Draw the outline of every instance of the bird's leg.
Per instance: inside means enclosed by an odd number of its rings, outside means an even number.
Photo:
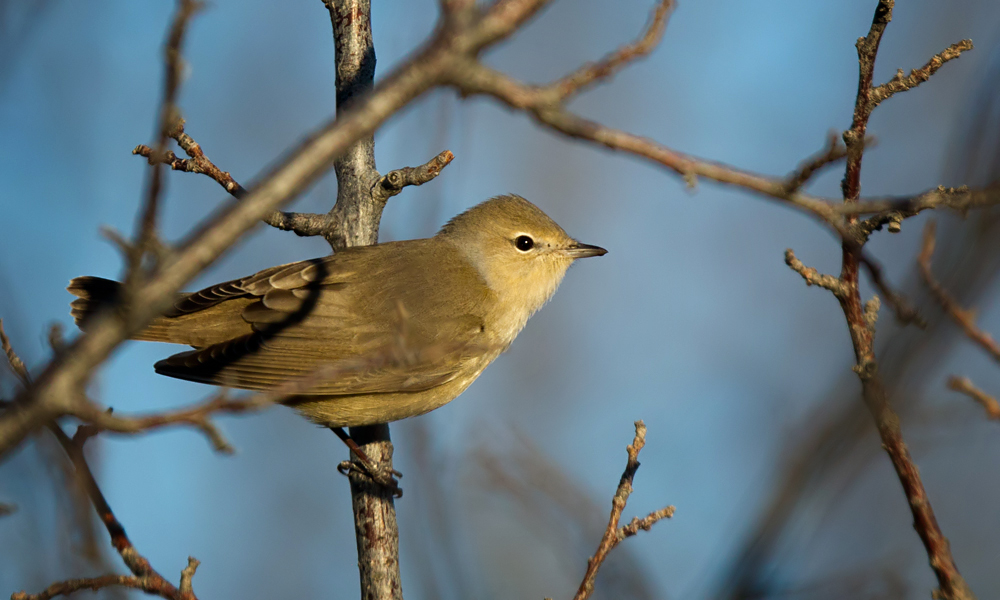
[[[358,472],[367,476],[377,483],[393,490],[394,496],[401,497],[402,491],[398,486],[398,482],[394,476],[402,478],[402,473],[394,469],[386,473],[381,469],[379,469],[342,427],[329,427],[357,458],[362,468],[358,468],[357,464],[352,461],[345,461],[338,465],[338,471],[347,476],[352,472]]]

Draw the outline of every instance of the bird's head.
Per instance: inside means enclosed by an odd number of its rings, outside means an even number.
[[[523,313],[525,319],[540,308],[554,293],[570,265],[577,259],[607,254],[605,249],[576,241],[540,209],[520,196],[506,195],[490,199],[453,218],[438,234],[457,245],[504,305]]]

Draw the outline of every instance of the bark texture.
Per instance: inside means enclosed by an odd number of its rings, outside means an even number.
[[[349,475],[356,534],[362,600],[402,599],[398,554],[398,530],[392,490],[356,470]],[[372,192],[380,177],[375,164],[373,134],[369,134],[353,145],[334,162],[338,185],[337,201],[329,215],[339,226],[325,236],[333,249],[377,243],[380,220],[386,200]],[[330,13],[334,36],[336,71],[336,97],[338,118],[357,99],[370,93],[373,88],[376,59],[370,20],[370,2],[366,0],[330,0],[325,3]],[[393,449],[387,423],[373,426],[350,428],[350,434],[362,450],[380,470],[391,473]]]

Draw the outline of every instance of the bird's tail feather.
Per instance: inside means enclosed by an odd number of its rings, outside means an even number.
[[[66,290],[78,298],[70,303],[71,313],[79,329],[86,330],[95,315],[103,310],[111,308],[119,304],[122,298],[122,284],[115,281],[93,276],[83,276],[72,279]],[[145,329],[131,339],[145,341],[178,342],[171,334],[171,328],[169,320],[161,317],[155,320]]]
[[[189,345],[198,348],[218,343],[253,332],[252,328],[241,316],[241,310],[255,299],[248,298],[235,298],[188,312],[158,317],[146,328],[130,338],[135,340],[164,342]],[[122,299],[122,283],[97,277],[84,276],[72,279],[67,290],[78,298],[71,302],[71,313],[80,329],[86,330],[97,313],[118,306]],[[175,298],[178,302],[191,295],[181,293]]]

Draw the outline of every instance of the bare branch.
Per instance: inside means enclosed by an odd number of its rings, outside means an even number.
[[[190,158],[182,159],[178,157],[170,150],[158,154],[148,146],[140,144],[133,149],[132,154],[145,157],[150,164],[162,163],[170,166],[173,170],[185,172],[205,174],[217,182],[228,192],[237,198],[243,197],[246,193],[245,189],[233,179],[230,173],[221,170],[205,155],[201,148],[184,130],[184,121],[180,120],[171,135],[185,151]],[[187,143],[180,143],[182,139]]]
[[[903,70],[899,69],[894,77],[888,82],[873,89],[870,98],[873,108],[896,93],[909,90],[928,80],[944,63],[958,58],[962,52],[973,49],[972,40],[966,39],[954,44],[943,51],[933,56],[924,67],[912,70],[909,75],[905,76]]]
[[[900,233],[902,221],[909,216],[915,215],[917,213],[905,214],[899,211],[890,211],[877,214],[869,218],[855,224],[855,230],[858,234],[859,239],[866,241],[874,231],[880,231],[885,225],[890,233]]]
[[[648,530],[657,522],[663,519],[672,517],[675,511],[674,505],[653,512],[641,519],[637,517],[625,526],[619,526],[622,513],[633,490],[632,482],[639,467],[638,455],[645,444],[646,428],[642,420],[635,422],[635,436],[633,442],[627,448],[628,460],[612,502],[612,508],[607,526],[596,552],[588,561],[586,573],[573,600],[585,600],[593,593],[594,583],[599,569],[609,553],[623,540],[634,535],[640,530]]]
[[[527,111],[539,124],[573,138],[589,141],[613,150],[625,152],[667,168],[684,178],[689,184],[701,177],[726,185],[730,185],[774,199],[810,214],[825,224],[831,224],[836,229],[843,221],[830,202],[799,192],[788,193],[784,179],[760,175],[715,162],[696,158],[676,151],[648,138],[618,130],[576,115],[560,104],[551,102],[549,88],[526,85],[469,58],[457,62],[449,72],[449,82],[464,95],[490,95],[513,109]]]
[[[848,152],[846,174],[842,184],[843,197],[849,203],[856,202],[860,195],[860,174],[867,124],[874,105],[871,100],[873,74],[875,61],[882,36],[886,27],[891,20],[895,0],[879,0],[870,30],[865,38],[859,38],[856,45],[859,59],[859,83],[851,128],[842,134]]]
[[[859,259],[868,271],[872,281],[876,288],[883,296],[886,302],[894,312],[897,319],[903,325],[914,324],[921,328],[926,328],[927,322],[914,307],[910,305],[906,298],[891,288],[885,278],[881,265],[873,258],[862,250],[859,254]]]
[[[453,161],[454,155],[451,151],[445,150],[423,165],[416,167],[405,167],[391,171],[377,180],[372,189],[372,196],[383,202],[400,193],[405,186],[419,186],[436,178],[445,167]]]
[[[161,594],[162,590],[152,581],[148,578],[125,575],[110,574],[101,576],[89,578],[71,579],[51,584],[44,590],[36,594],[29,594],[23,591],[16,592],[11,595],[11,600],[48,600],[60,596],[67,596],[80,591],[89,590],[94,592],[111,587],[122,587],[141,590],[149,594],[158,595],[165,598],[174,598],[174,596]]]
[[[837,277],[820,273],[815,269],[804,265],[795,255],[793,249],[786,249],[785,254],[785,263],[794,271],[802,276],[808,286],[817,286],[831,291],[835,296],[839,297],[843,296],[846,292],[844,285]]]
[[[921,251],[918,257],[918,264],[922,278],[934,297],[951,319],[963,330],[967,337],[977,344],[991,356],[995,361],[1000,362],[1000,345],[987,333],[977,327],[975,311],[963,309],[954,297],[934,278],[931,267],[931,261],[935,246],[935,221],[928,221],[924,229],[922,247]]]
[[[795,193],[800,189],[821,170],[846,157],[846,147],[840,144],[838,136],[834,131],[828,135],[824,149],[815,155],[806,159],[802,164],[785,179],[785,190],[787,194]],[[869,140],[868,147],[872,145]]]
[[[182,596],[186,595],[193,596],[192,579],[195,574],[200,562],[193,557],[189,557],[187,566],[182,570],[180,580],[179,591]]]
[[[246,191],[228,172],[221,169],[208,159],[198,143],[184,131],[184,123],[182,119],[170,134],[190,158],[182,160],[169,150],[159,155],[146,145],[138,145],[131,153],[147,158],[149,162],[159,161],[170,166],[174,170],[207,175],[221,185],[225,190],[238,199],[246,196]],[[371,190],[372,195],[377,201],[384,202],[407,186],[418,186],[433,180],[455,157],[450,151],[445,150],[423,165],[416,167],[404,167],[390,172],[376,181]],[[303,237],[332,235],[342,224],[329,214],[274,211],[269,212],[262,220],[267,224],[281,230],[293,232]]]
[[[106,575],[98,577],[68,580],[51,585],[39,594],[30,595],[22,591],[12,594],[11,600],[44,600],[86,589],[96,591],[107,587],[120,586],[143,590],[149,594],[157,595],[169,600],[197,600],[191,588],[191,579],[199,561],[191,558],[181,577],[181,589],[176,588],[156,571],[145,557],[141,555],[131,542],[100,489],[84,455],[83,447],[88,438],[96,433],[96,428],[80,427],[73,438],[68,437],[59,425],[53,422],[47,425],[70,459],[82,488],[89,498],[100,519],[110,535],[111,543],[133,575]]]
[[[553,101],[562,102],[583,91],[597,82],[607,80],[626,66],[637,59],[649,55],[661,41],[669,21],[669,17],[675,6],[673,0],[660,0],[654,9],[645,31],[637,40],[620,48],[596,62],[585,64],[574,72],[547,86],[547,92],[551,93]]]
[[[157,121],[157,139],[155,155],[159,156],[165,153],[169,134],[179,117],[176,105],[176,99],[183,70],[183,59],[181,55],[181,49],[189,22],[202,5],[198,0],[179,0],[164,50],[165,67],[164,74],[164,90]],[[148,183],[137,236],[132,252],[128,253],[129,267],[126,277],[126,289],[130,290],[138,281],[143,260],[153,241],[156,237],[156,222],[162,188],[162,170],[157,161],[150,161],[152,168]]]
[[[218,183],[236,199],[244,198],[247,192],[231,175],[228,171],[224,171],[215,165],[204,153],[200,145],[190,135],[185,132],[183,119],[179,119],[174,128],[170,131],[170,135],[190,158],[182,160],[169,150],[159,153],[144,145],[138,145],[131,153],[147,158],[150,164],[158,162],[169,165],[173,170],[207,175]],[[293,232],[301,236],[320,236],[329,225],[329,217],[324,214],[289,212],[272,210],[261,219],[267,224],[278,229]]]
[[[874,348],[874,329],[871,325],[873,310],[863,306],[860,297],[859,273],[862,263],[868,269],[875,285],[900,320],[921,322],[919,315],[888,287],[879,265],[863,251],[869,233],[879,224],[878,219],[856,225],[857,216],[849,215],[847,221],[857,235],[844,237],[842,245],[842,266],[840,278],[846,293],[839,298],[848,326],[856,359],[855,369],[861,382],[863,399],[877,427],[883,446],[893,465],[909,504],[914,520],[914,527],[922,541],[939,586],[934,594],[944,600],[970,600],[975,597],[959,572],[950,551],[950,547],[938,524],[918,471],[902,435],[899,417],[891,405],[879,371]],[[859,83],[851,128],[843,134],[848,156],[842,188],[845,206],[859,204],[861,167],[864,150],[863,142],[869,118],[877,103],[873,99],[872,79],[877,52],[882,35],[892,16],[894,0],[879,0],[868,36],[858,39]]]
[[[947,388],[964,394],[981,404],[986,411],[988,418],[1000,421],[1000,402],[994,397],[976,387],[968,377],[952,376],[947,379]]]
[[[940,186],[917,195],[892,198],[877,198],[863,199],[857,203],[831,207],[829,212],[839,215],[855,215],[900,212],[903,218],[907,218],[929,209],[947,208],[963,214],[973,209],[995,206],[1000,203],[1000,187],[993,186],[978,190],[971,190],[967,187],[949,188]]]

